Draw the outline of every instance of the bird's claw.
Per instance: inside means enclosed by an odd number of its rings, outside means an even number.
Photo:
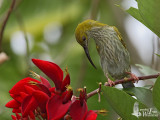
[[[115,86],[115,84],[112,80],[108,79],[108,83],[110,87]]]
[[[134,82],[138,83],[139,79],[136,75],[130,72],[125,72],[130,75],[132,79],[133,77],[134,81]]]
[[[115,83],[109,78],[107,74],[106,75],[106,76],[108,80],[107,85],[108,83],[110,87],[115,86]]]

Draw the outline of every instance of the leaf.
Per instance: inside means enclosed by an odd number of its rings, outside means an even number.
[[[139,112],[139,116],[138,118],[131,113],[133,113],[133,109],[136,103],[136,105],[138,105],[139,110],[142,109],[148,108],[146,106],[129,95],[125,92],[112,87],[110,87],[102,86],[103,91],[107,101],[108,101],[108,102],[120,117],[124,120],[137,120],[139,118],[141,120],[152,120],[157,118],[151,117],[143,117],[141,112]],[[135,114],[135,111],[134,112]]]
[[[138,4],[139,12],[141,16],[145,22],[148,26],[148,28],[149,28],[156,34],[160,37],[160,13],[159,15],[160,7],[160,1],[158,0],[138,0]]]
[[[149,67],[144,65],[136,64],[137,67],[139,67],[140,72],[144,74],[145,75],[153,74],[157,74],[159,72]]]
[[[160,75],[157,79],[153,88],[153,102],[156,108],[160,111],[160,93],[159,95],[160,89]]]
[[[159,58],[160,56],[159,54],[156,54]]]
[[[130,93],[131,92],[137,99],[148,107],[153,107],[152,92],[151,90],[145,88],[139,87],[136,87],[132,88],[126,88],[124,89],[123,87],[123,90]]]
[[[6,11],[7,13],[7,11],[9,8],[11,4],[11,1],[1,0],[0,3],[0,16],[3,16]],[[0,21],[0,23],[1,23],[1,22]]]
[[[149,27],[143,19],[140,14],[138,9],[131,7],[127,10],[125,11],[127,12],[133,17],[143,24],[150,29]]]
[[[125,11],[127,12],[136,19],[142,23],[158,36],[160,37],[160,20],[159,22],[160,16],[158,11],[160,11],[160,1],[158,0],[138,0],[138,9],[131,7],[127,10]]]
[[[142,23],[145,24],[144,20],[143,19],[140,14],[138,9],[131,7],[127,10],[125,11],[128,13],[133,17]]]

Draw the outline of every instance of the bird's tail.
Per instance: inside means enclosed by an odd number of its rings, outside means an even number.
[[[128,82],[126,83],[122,83],[123,88],[128,88],[135,87],[133,83],[132,82]]]

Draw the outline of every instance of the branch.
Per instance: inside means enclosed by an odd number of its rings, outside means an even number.
[[[92,5],[91,12],[90,19],[96,20],[97,15],[98,11],[98,7],[99,7],[100,0],[94,0],[92,1]]]
[[[14,7],[16,0],[12,0],[12,2],[7,14],[7,15],[2,24],[2,27],[0,31],[0,51],[1,49],[1,45],[4,31],[6,24],[11,13]]]
[[[133,78],[128,78],[127,80],[125,79],[118,80],[114,81],[114,83],[115,85],[129,82],[132,81],[133,82],[136,80]],[[138,77],[140,81],[141,80],[144,80],[156,78],[159,76],[160,76],[160,74],[156,74],[154,75],[142,76]],[[87,94],[87,99],[91,97],[99,92],[99,88]],[[111,86],[108,84],[108,83],[104,85],[106,86]]]

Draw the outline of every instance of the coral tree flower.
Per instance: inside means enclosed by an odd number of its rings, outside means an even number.
[[[11,115],[12,119],[15,120],[25,120],[30,119],[35,120],[35,116],[38,116],[43,118],[44,119],[53,120],[57,120],[63,118],[64,116],[68,111],[71,104],[71,98],[73,93],[71,89],[67,90],[66,86],[70,85],[70,77],[68,73],[66,75],[63,81],[63,72],[59,66],[51,62],[37,59],[32,59],[33,63],[40,69],[54,82],[55,86],[56,87],[51,87],[49,81],[44,78],[43,77],[36,74],[35,74],[37,78],[41,80],[41,81],[28,77],[21,80],[15,84],[9,92],[11,97],[14,99],[10,101],[6,104],[6,107],[13,108],[13,111],[11,111],[17,115]]]
[[[79,89],[80,93],[79,100],[75,100],[72,104],[70,108],[70,114],[72,118],[72,120],[96,120],[97,116],[97,114],[92,110],[88,111],[88,108],[86,102],[86,91],[85,93],[84,89]]]
[[[31,71],[34,76],[37,79],[35,79],[28,77],[21,80],[14,85],[9,92],[11,97],[13,98],[12,100],[8,102],[5,106],[13,109],[12,113],[15,113],[15,116],[11,115],[12,119],[15,120],[35,120],[36,118],[37,117],[41,119],[48,120],[58,120],[62,119],[69,120],[96,120],[97,116],[97,115],[94,111],[90,110],[88,112],[88,108],[86,102],[86,92],[82,89],[80,89],[80,94],[79,99],[76,99],[76,97],[72,97],[73,93],[71,86],[70,88],[70,77],[66,69],[66,75],[67,76],[63,77],[64,74],[60,67],[54,63],[47,61],[36,59],[32,59],[32,62],[51,79],[54,83],[55,87],[52,87],[47,79]]]

